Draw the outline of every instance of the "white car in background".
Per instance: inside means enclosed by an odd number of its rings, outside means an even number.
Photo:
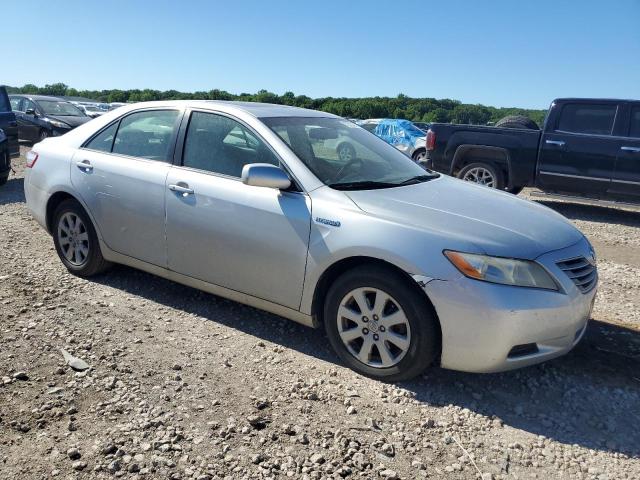
[[[96,118],[104,114],[106,112],[94,105],[84,104],[76,104],[76,106],[80,109],[87,115],[92,118]]]

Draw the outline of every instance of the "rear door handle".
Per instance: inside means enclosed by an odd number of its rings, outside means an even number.
[[[636,153],[640,153],[640,147],[622,146],[621,149],[623,151],[631,152]]]
[[[86,172],[89,172],[93,170],[93,166],[91,164],[89,160],[84,160],[76,162],[77,167]]]
[[[553,145],[562,147],[566,144],[565,143],[564,141],[550,140],[546,140],[545,143],[549,145]]]
[[[187,184],[179,185],[181,184],[170,184],[169,187],[170,190],[175,192],[180,193],[184,196],[194,194],[194,190],[190,188],[189,188]]]

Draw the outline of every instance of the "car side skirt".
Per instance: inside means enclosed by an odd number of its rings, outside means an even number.
[[[101,249],[105,259],[112,262],[129,266],[166,279],[200,290],[243,304],[278,315],[306,326],[316,328],[318,324],[311,315],[308,315],[296,310],[259,298],[191,277],[173,271],[156,265],[150,264],[128,256],[112,251],[101,241]]]

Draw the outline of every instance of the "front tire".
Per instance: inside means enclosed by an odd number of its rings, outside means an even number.
[[[60,203],[53,214],[52,233],[55,247],[60,259],[70,273],[83,277],[89,277],[102,272],[111,265],[103,258],[96,232],[90,219],[82,206],[75,199],[69,199]]]
[[[389,382],[407,380],[420,374],[435,361],[438,353],[439,331],[435,314],[425,298],[409,280],[394,270],[373,266],[365,266],[353,269],[340,276],[329,289],[324,308],[324,322],[326,333],[333,348],[346,365],[357,372],[370,377]]]
[[[459,172],[457,176],[458,178],[472,183],[476,183],[490,188],[494,188],[500,190],[505,190],[505,185],[504,176],[501,170],[492,164],[483,162],[473,162],[463,167]]]
[[[38,142],[40,142],[44,140],[50,136],[50,134],[48,130],[44,129],[42,129],[38,137]]]

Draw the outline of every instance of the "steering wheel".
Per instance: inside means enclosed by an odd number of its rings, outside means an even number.
[[[362,164],[362,160],[356,157],[354,157],[354,158],[346,162],[338,171],[333,177],[331,180],[332,183],[340,179],[343,172],[348,169],[352,167],[358,162],[361,166]]]

